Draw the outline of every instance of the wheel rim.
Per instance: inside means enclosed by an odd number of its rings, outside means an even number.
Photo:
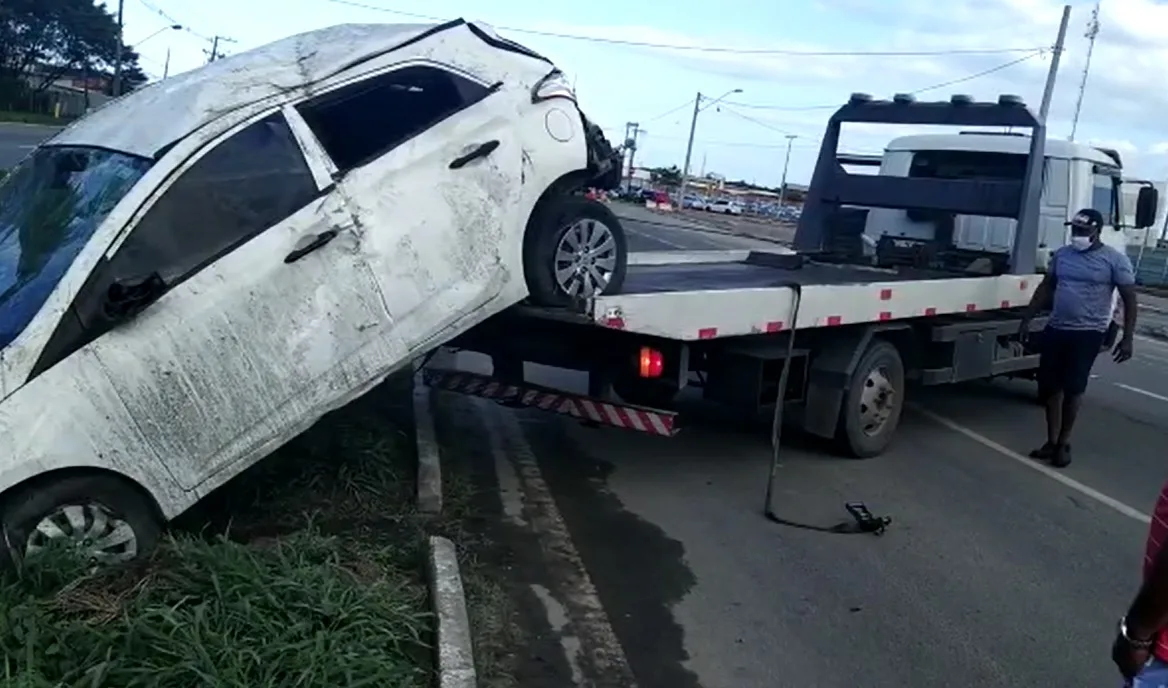
[[[555,277],[558,287],[567,295],[577,297],[590,297],[602,293],[609,283],[617,265],[617,245],[612,230],[602,222],[591,219],[579,219],[569,226],[557,246],[555,254]]]
[[[66,542],[90,563],[104,565],[127,562],[135,558],[138,552],[137,535],[128,523],[113,516],[109,510],[98,504],[89,503],[81,505],[66,505],[60,507],[40,520],[28,538],[25,550],[26,557],[36,556],[52,544]]]
[[[860,397],[859,415],[861,431],[868,436],[874,436],[882,432],[895,408],[896,400],[895,390],[885,369],[878,368],[871,371],[865,380]]]

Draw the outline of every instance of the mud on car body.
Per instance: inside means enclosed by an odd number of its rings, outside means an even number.
[[[578,188],[619,183],[620,161],[600,131],[583,117],[570,88],[551,62],[481,25],[460,20],[440,25],[346,25],[298,35],[141,89],[81,119],[34,152],[0,184],[0,436],[0,515],[4,556],[22,556],[56,538],[71,537],[98,561],[126,561],[150,549],[163,523],[333,410],[349,402],[430,349],[523,299],[562,306],[581,296],[620,289],[627,259],[623,230],[608,210],[575,194]]]

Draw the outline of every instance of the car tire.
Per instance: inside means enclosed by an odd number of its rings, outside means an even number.
[[[893,439],[903,407],[905,384],[904,364],[896,347],[886,340],[876,339],[870,343],[853,372],[841,406],[839,423],[837,427],[836,444],[841,453],[854,458],[865,459],[877,456],[884,452]]]
[[[34,484],[3,499],[4,504],[0,511],[0,525],[4,538],[0,543],[0,564],[9,565],[21,561],[51,540],[37,527],[49,521],[58,526],[64,537],[74,540],[84,550],[87,542],[96,538],[98,546],[103,539],[113,543],[107,548],[93,547],[88,553],[89,562],[102,565],[128,563],[149,555],[159,540],[163,524],[151,500],[136,486],[124,479],[110,475],[73,475]],[[72,526],[70,516],[82,516],[85,525],[79,528]]]
[[[548,306],[568,306],[591,296],[620,293],[627,273],[628,249],[626,234],[617,216],[605,205],[578,197],[563,196],[541,204],[530,220],[524,243],[523,263],[526,282],[532,303]],[[559,278],[556,271],[571,267],[571,263],[559,260],[570,251],[571,244],[581,242],[601,248],[590,255],[577,252],[574,257],[585,268],[584,272]],[[594,277],[603,276],[603,284],[596,284]],[[581,287],[573,293],[573,286]]]

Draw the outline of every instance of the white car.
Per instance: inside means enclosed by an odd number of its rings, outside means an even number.
[[[741,215],[743,211],[742,206],[733,201],[725,200],[717,200],[712,202],[706,207],[709,212],[734,215]]]
[[[67,128],[16,167],[0,186],[0,475],[1,558],[34,552],[54,537],[72,537],[99,562],[133,559],[153,546],[163,523],[300,432],[442,342],[526,298],[551,306],[621,287],[628,251],[620,224],[606,207],[578,194],[583,187],[610,188],[620,182],[620,163],[598,128],[584,119],[564,78],[547,59],[496,35],[489,27],[459,20],[440,25],[343,25],[295,36],[156,83],[118,99]]]

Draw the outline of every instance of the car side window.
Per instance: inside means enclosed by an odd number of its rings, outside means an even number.
[[[169,284],[199,270],[220,256],[275,225],[318,197],[318,189],[308,165],[282,114],[277,112],[246,127],[218,144],[186,170],[147,211],[113,259],[114,277],[123,278],[157,272]]]
[[[343,172],[360,166],[385,153],[457,112],[485,98],[491,92],[488,88],[448,71],[430,66],[411,66],[369,78],[327,93],[302,104],[297,108],[339,170]]]

